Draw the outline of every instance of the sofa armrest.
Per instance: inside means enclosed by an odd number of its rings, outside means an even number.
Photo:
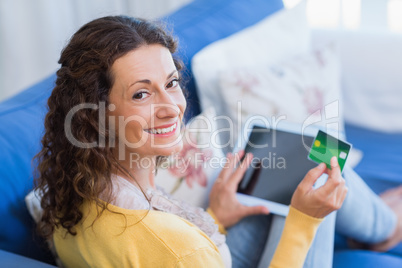
[[[39,268],[39,267],[43,268],[47,268],[56,267],[56,266],[51,265],[32,259],[19,255],[12,253],[6,251],[0,250],[0,258],[2,267],[22,267]]]

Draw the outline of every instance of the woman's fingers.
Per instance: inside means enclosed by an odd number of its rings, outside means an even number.
[[[249,207],[241,204],[237,199],[236,192],[238,185],[247,169],[250,165],[253,158],[252,154],[247,154],[239,166],[238,164],[240,160],[244,155],[244,151],[242,151],[237,154],[228,154],[228,160],[225,165],[213,187],[210,193],[210,207],[224,227],[228,227],[233,225],[246,216],[260,214],[267,214],[269,213],[268,209],[263,206],[257,206]]]
[[[232,172],[232,160],[234,157],[235,156],[231,153],[228,153],[226,157],[227,160],[224,165],[219,177],[223,182],[226,182],[227,178],[229,177]]]
[[[219,177],[222,178],[223,181],[227,181],[230,176],[231,176],[235,169],[238,161],[239,161],[244,154],[244,150],[240,150],[237,154],[228,153],[227,155],[227,159]]]
[[[231,185],[229,186],[236,187],[237,189],[238,184],[239,184],[250,165],[253,160],[253,155],[250,153],[248,153],[245,157],[244,159],[237,168],[232,175],[231,178],[228,183]]]
[[[340,167],[338,163],[337,159],[335,156],[331,158],[331,163],[330,161],[331,166],[331,170],[328,171],[328,173],[329,177],[336,178],[341,178],[341,172]]]
[[[242,205],[240,211],[240,219],[241,219],[248,216],[265,214],[265,215],[269,214],[269,209],[264,206],[248,206]]]
[[[345,180],[342,178],[340,168],[337,161],[336,157],[331,158],[331,168],[328,172],[328,179],[326,183],[321,187],[316,192],[322,196],[327,197],[327,205],[331,206],[335,210],[339,209],[342,205],[347,193],[347,187],[345,187]]]
[[[331,170],[328,170],[328,177],[327,181],[323,186],[316,190],[327,196],[333,194],[336,189],[339,185],[344,184],[344,180],[341,176],[340,168],[338,164],[337,159],[338,158],[335,157],[331,158]]]
[[[317,189],[313,189],[312,187],[316,181],[324,172],[325,168],[325,164],[321,164],[317,167],[309,171],[309,172],[305,177],[296,190],[292,198],[292,206],[306,214],[318,218],[323,218],[333,211],[339,209],[343,203],[347,193],[347,189],[345,186],[345,182],[341,175],[340,169],[336,157],[331,160],[331,169],[327,169],[328,179],[325,184]]]

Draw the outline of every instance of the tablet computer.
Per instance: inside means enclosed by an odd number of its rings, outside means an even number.
[[[292,195],[300,182],[309,170],[318,165],[307,158],[308,154],[315,137],[318,132],[318,128],[312,127],[302,130],[302,125],[281,122],[274,127],[258,124],[250,124],[246,127],[244,127],[236,146],[234,152],[244,149],[246,154],[250,152],[253,154],[253,161],[239,184],[237,196],[240,202],[246,205],[264,205],[273,213],[278,215],[287,216]],[[323,174],[316,183],[315,188],[325,183],[327,175]]]

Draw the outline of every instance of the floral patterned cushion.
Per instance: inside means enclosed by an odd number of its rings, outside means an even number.
[[[234,123],[244,123],[239,121],[239,111],[243,119],[253,115],[262,115],[273,120],[286,120],[306,126],[314,124],[321,126],[327,129],[344,130],[341,95],[340,90],[340,67],[336,45],[331,43],[315,50],[289,59],[273,65],[260,65],[252,67],[237,68],[221,72],[219,80],[220,92],[223,96],[229,112],[228,116],[234,119]]]
[[[216,124],[215,111],[212,107],[192,119],[186,126],[183,135],[183,148],[180,153],[172,156],[162,163],[157,172],[155,179],[157,185],[163,187],[166,192],[177,198],[185,201],[191,205],[206,208],[208,205],[208,195],[210,190],[224,163],[224,156],[220,146],[220,142],[217,135],[219,131]]]

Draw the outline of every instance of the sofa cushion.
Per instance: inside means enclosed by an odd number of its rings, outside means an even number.
[[[292,57],[272,65],[264,64],[253,66],[236,68],[223,71],[219,76],[219,92],[223,97],[223,101],[228,111],[227,116],[233,119],[234,129],[237,129],[239,111],[244,120],[250,120],[253,115],[260,115],[269,118],[271,122],[286,121],[299,124],[302,132],[311,125],[319,126],[327,131],[333,131],[337,134],[344,129],[341,105],[340,82],[340,71],[337,50],[335,44],[328,44],[318,49]]]
[[[358,267],[362,268],[367,267],[382,267],[393,268],[402,267],[402,258],[390,254],[361,250],[345,250],[343,251],[337,251],[334,253],[333,266],[335,268],[353,268]]]
[[[43,81],[24,91],[12,98],[0,104],[0,146],[1,150],[0,159],[0,235],[0,249],[47,261],[49,256],[45,253],[44,248],[39,247],[37,243],[41,243],[39,238],[34,240],[33,232],[35,227],[29,215],[24,202],[24,197],[33,188],[33,176],[32,159],[35,154],[39,152],[41,138],[43,130],[43,121],[46,110],[45,106],[50,93],[54,86],[55,76],[54,74]]]

